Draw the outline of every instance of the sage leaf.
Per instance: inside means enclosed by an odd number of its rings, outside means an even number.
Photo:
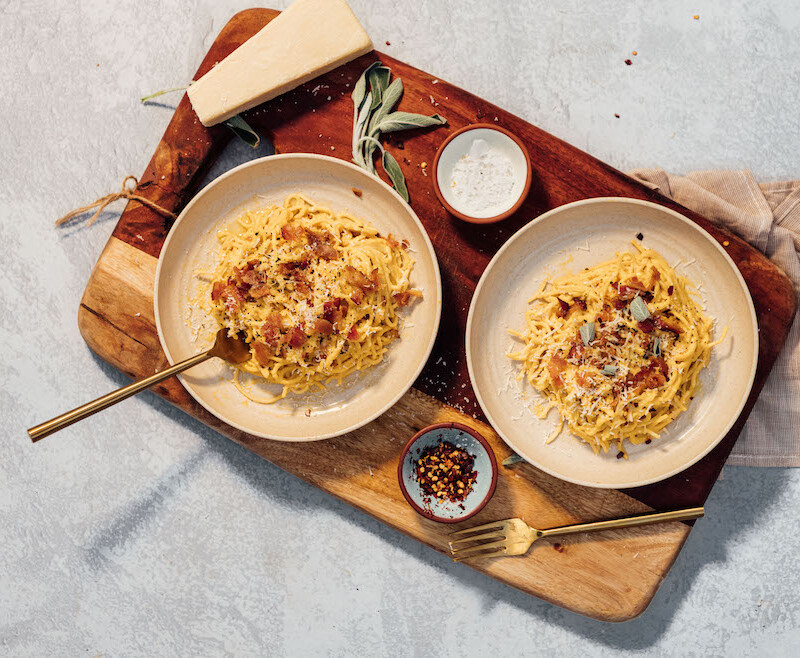
[[[394,108],[402,97],[404,90],[403,84],[401,78],[396,78],[385,91],[381,104],[373,114],[369,122],[367,134],[377,139],[380,133],[376,128],[380,123]]]
[[[260,137],[240,115],[236,115],[223,122],[225,126],[232,130],[234,134],[254,149],[258,147],[260,142]]]
[[[406,202],[409,202],[409,197],[404,176],[400,167],[396,160],[389,152],[384,150],[382,160],[384,169],[389,177],[395,189]]]
[[[367,94],[367,79],[371,71],[375,68],[381,66],[381,61],[376,61],[367,68],[362,74],[354,86],[351,96],[357,115],[360,110]]]
[[[147,96],[143,97],[140,99],[143,104],[154,98],[170,93],[178,91],[184,91],[189,87],[185,86],[180,86],[182,87],[177,87],[161,90]]]
[[[594,340],[596,334],[595,323],[593,322],[589,322],[580,327],[579,332],[583,341],[585,345],[589,345],[590,341]]]
[[[517,463],[525,461],[523,457],[515,453],[504,460],[503,459],[502,466],[507,467]]]
[[[629,307],[632,315],[637,322],[641,322],[651,317],[650,312],[645,302],[637,295],[630,303]]]
[[[652,348],[652,352],[655,357],[661,356],[662,351],[661,348],[661,338],[656,336],[653,340]]]
[[[618,370],[618,366],[607,364],[603,366],[601,373],[607,376],[612,376],[616,374]]]
[[[371,109],[371,102],[372,96],[370,91],[366,96],[362,107],[356,119],[353,133],[352,144],[352,150],[353,162],[364,168],[366,164],[364,159],[361,145],[361,141],[364,136],[364,131]]]
[[[411,129],[429,127],[442,125],[446,123],[446,119],[437,114],[429,116],[413,113],[399,111],[388,114],[375,128],[382,133],[388,133]]]
[[[382,103],[383,95],[389,84],[391,73],[390,68],[379,66],[372,69],[368,76],[370,87],[372,94],[371,109],[374,110]]]

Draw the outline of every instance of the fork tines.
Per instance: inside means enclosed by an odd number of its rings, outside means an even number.
[[[455,562],[472,557],[492,557],[503,554],[506,550],[506,530],[504,522],[493,522],[452,533],[452,536],[458,536],[462,538],[448,542]]]

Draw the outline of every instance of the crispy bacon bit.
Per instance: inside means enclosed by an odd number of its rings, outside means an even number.
[[[554,386],[556,388],[562,388],[564,384],[561,374],[565,369],[567,365],[567,361],[559,356],[553,356],[547,364],[547,368]]]
[[[653,319],[655,324],[658,328],[672,332],[678,334],[682,333],[681,327],[675,322],[670,320],[659,314],[654,314]]]
[[[620,300],[629,301],[638,295],[638,294],[644,290],[630,285],[619,285],[617,289],[618,289],[619,297]]]
[[[392,339],[396,339],[399,338],[399,331],[396,329],[390,329],[389,331],[385,332],[385,334],[384,335]]]
[[[344,318],[347,312],[347,300],[338,297],[323,303],[323,319],[325,320],[338,329],[342,319]]]
[[[668,294],[668,295],[672,295],[674,291],[674,286],[672,285],[670,285],[667,290]]]
[[[649,285],[649,289],[652,290],[655,286],[656,282],[660,280],[661,276],[660,272],[654,265],[651,269],[651,276]]]
[[[348,340],[357,340],[358,338],[358,332],[355,325],[353,325],[350,329],[347,335]]]
[[[211,297],[212,301],[216,301],[221,298],[222,295],[225,288],[225,283],[219,281],[215,281],[212,288]]]
[[[310,286],[304,280],[300,280],[295,282],[295,290],[302,296],[307,296],[310,294],[311,290]]]
[[[655,328],[655,323],[652,317],[644,320],[638,323],[640,330],[648,334],[653,332]]]
[[[243,271],[241,278],[241,282],[249,287],[255,286],[262,282],[263,274],[256,270],[252,268]],[[248,268],[250,265],[248,262]]]
[[[351,295],[350,298],[354,303],[358,305],[363,302],[363,291],[359,289],[355,289]]]
[[[586,301],[580,298],[576,298],[572,301],[576,304],[583,310],[587,310],[587,305]]]
[[[309,229],[304,229],[313,253],[324,260],[333,260],[339,257],[339,252],[330,244],[334,239],[330,233],[326,232],[318,233]]]
[[[618,297],[613,300],[613,304],[615,309],[620,310],[627,306],[627,302],[624,300]]]
[[[322,335],[327,336],[331,335],[334,331],[334,327],[332,323],[325,319],[316,319],[314,326],[313,331]]]
[[[380,288],[381,284],[381,279],[380,274],[378,268],[374,268],[369,277],[374,289]]]
[[[403,241],[402,239],[401,246],[402,248],[407,250],[409,246],[409,245],[408,241],[404,239]]]
[[[394,293],[392,296],[394,300],[400,307],[404,307],[408,305],[410,298],[422,298],[423,296],[422,292],[417,290],[409,290],[404,292]]]
[[[238,287],[230,283],[223,288],[222,297],[226,310],[230,314],[237,313],[241,308],[245,301],[243,296]]]
[[[566,302],[557,297],[558,304],[559,302],[559,307],[556,311],[557,317],[562,318],[566,316],[569,310],[570,305]]]
[[[262,298],[270,293],[270,286],[266,283],[260,283],[249,289],[249,295],[255,299]]]
[[[298,325],[293,328],[290,334],[289,341],[289,345],[294,348],[298,348],[302,346],[305,342],[307,337],[303,330],[301,326]]]
[[[278,264],[277,268],[279,273],[284,276],[292,276],[297,270],[304,270],[309,266],[309,255],[305,255],[294,261],[288,261]]]
[[[289,224],[285,225],[281,228],[281,233],[283,238],[288,241],[300,241],[303,235],[303,227],[296,225]]]
[[[395,239],[391,233],[390,233],[386,239],[386,240],[390,247],[395,248],[399,247],[400,243]]]
[[[272,312],[267,318],[260,330],[265,342],[267,346],[274,350],[278,348],[281,337],[281,332],[284,328],[282,317],[276,312]]]
[[[273,354],[272,350],[266,345],[260,342],[254,342],[252,345],[255,357],[258,364],[263,367],[268,365],[269,361]]]
[[[577,337],[579,338],[573,341],[567,358],[573,359],[582,360],[586,349],[581,337]]]
[[[348,284],[365,292],[370,291],[375,289],[375,283],[372,281],[359,271],[347,264],[344,269],[345,279]]]
[[[655,357],[649,363],[636,373],[627,377],[625,383],[625,387],[635,387],[637,393],[647,389],[654,389],[663,386],[669,373],[668,367],[665,361],[660,357]]]
[[[576,379],[579,385],[584,388],[590,388],[595,385],[595,381],[591,374],[588,374],[582,371],[577,374]]]
[[[631,279],[628,284],[629,287],[634,288],[642,292],[646,291],[647,289],[638,277],[634,275]]]
[[[363,194],[362,190],[354,187],[351,188],[351,189],[354,195],[360,198],[361,198]]]

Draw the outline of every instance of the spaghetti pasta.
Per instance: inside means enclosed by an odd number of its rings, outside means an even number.
[[[399,309],[423,293],[408,288],[413,262],[406,245],[390,236],[383,237],[374,227],[348,214],[334,212],[296,193],[286,198],[283,205],[248,211],[238,217],[233,227],[219,231],[220,260],[203,295],[215,320],[232,335],[241,334],[251,349],[251,358],[236,368],[283,387],[276,396],[260,397],[243,384],[237,372],[236,381],[240,391],[253,401],[270,404],[292,393],[302,393],[313,387],[324,389],[326,384],[382,362],[390,344],[400,336]]]
[[[521,332],[510,332],[524,343],[521,349],[507,356],[522,363],[522,376],[547,399],[536,410],[542,418],[554,407],[560,412],[562,426],[590,445],[596,454],[616,445],[619,457],[627,457],[624,441],[636,445],[657,439],[665,427],[689,407],[697,389],[699,374],[708,363],[714,346],[724,338],[727,328],[717,343],[712,341],[713,320],[704,315],[695,298],[696,290],[686,278],[677,274],[657,252],[634,243],[635,252],[620,252],[612,259],[589,268],[545,281],[532,299],[526,314],[526,328]]]

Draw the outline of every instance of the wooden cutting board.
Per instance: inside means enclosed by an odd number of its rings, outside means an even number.
[[[754,297],[760,328],[760,358],[755,384],[747,406],[733,430],[712,453],[684,473],[658,484],[624,492],[586,488],[560,481],[524,463],[501,469],[498,486],[490,505],[464,526],[517,516],[544,527],[703,504],[783,344],[794,313],[795,299],[789,279],[763,256],[732,235],[639,184],[605,164],[478,97],[387,56],[373,52],[246,114],[247,120],[281,152],[313,152],[349,159],[352,116],[351,88],[365,67],[378,57],[403,79],[406,91],[399,109],[429,114],[437,111],[448,119],[447,127],[400,135],[389,143],[407,178],[412,205],[428,231],[441,263],[444,297],[441,330],[433,354],[413,389],[380,419],[344,437],[312,444],[282,443],[253,437],[221,422],[198,405],[175,378],[155,387],[155,393],[271,462],[441,552],[447,553],[447,535],[458,527],[438,525],[415,514],[403,499],[396,481],[397,455],[407,439],[426,424],[452,420],[474,426],[488,438],[500,462],[511,452],[484,421],[470,385],[466,367],[463,338],[467,311],[474,288],[489,259],[512,233],[544,211],[577,199],[601,196],[623,196],[650,200],[680,211],[712,233],[738,265]],[[674,523],[538,543],[528,556],[471,562],[468,566],[545,600],[597,619],[622,622],[641,613],[649,603],[691,531],[688,524]],[[157,257],[172,223],[134,200],[128,204],[89,280],[79,311],[80,331],[91,348],[105,360],[136,379],[167,366],[154,325],[153,288]],[[435,149],[453,131],[474,122],[494,122],[516,133],[526,144],[533,162],[534,180],[530,195],[519,212],[507,221],[487,227],[467,224],[450,217],[435,198],[431,178]],[[203,171],[212,163],[232,136],[226,127],[203,128],[184,95],[140,182],[138,193],[177,213],[192,195]],[[235,15],[219,34],[195,76],[199,77],[277,15],[275,11],[254,8]]]

